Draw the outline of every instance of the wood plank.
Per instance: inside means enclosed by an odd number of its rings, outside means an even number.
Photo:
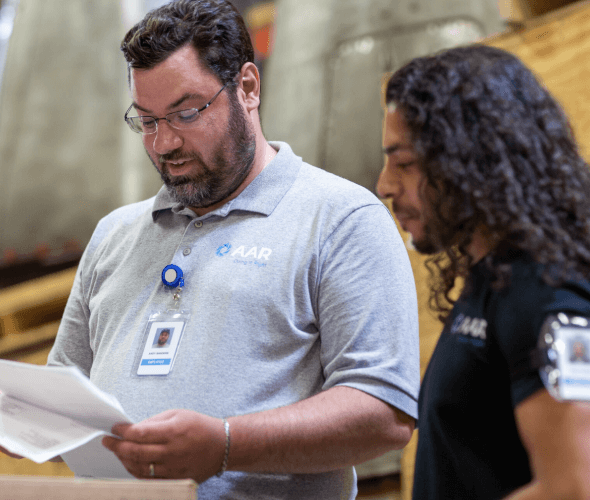
[[[549,14],[528,24],[526,29],[521,32],[501,35],[484,41],[488,45],[499,47],[515,54],[532,69],[561,104],[570,119],[583,155],[588,161],[590,157],[590,114],[588,104],[590,100],[590,88],[587,84],[590,77],[590,2],[584,1],[567,8]]]
[[[72,286],[77,268],[73,268],[32,280],[0,290],[0,336],[25,331],[43,324],[60,319]]]
[[[60,321],[54,321],[28,331],[20,333],[12,333],[0,337],[0,359],[10,359],[22,361],[24,356],[35,354],[53,345],[56,336]]]

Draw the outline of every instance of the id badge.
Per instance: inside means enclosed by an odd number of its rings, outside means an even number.
[[[180,305],[181,294],[184,283],[183,271],[176,265],[167,265],[162,272],[162,283],[167,288],[168,302],[166,307],[150,316],[147,323],[141,345],[134,367],[134,371],[137,376],[166,376],[171,372],[186,325],[190,318],[190,314],[186,311],[181,310]]]
[[[137,367],[136,374],[140,376],[151,375],[168,375],[172,369],[184,331],[186,325],[189,319],[190,315],[183,311],[167,311],[165,312],[158,312],[150,316],[145,331],[139,358],[136,364]]]
[[[561,312],[553,316],[549,316],[542,326],[538,344],[538,351],[542,356],[542,360],[539,373],[544,384],[552,396],[559,400],[590,401],[590,319]]]

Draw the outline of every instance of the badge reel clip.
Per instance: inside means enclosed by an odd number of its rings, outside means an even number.
[[[184,279],[183,272],[180,267],[170,264],[163,269],[162,274],[162,281],[164,285],[170,289],[173,289],[172,298],[168,310],[180,310],[180,305],[181,293],[184,286]]]
[[[168,298],[162,309],[150,315],[146,328],[142,345],[135,364],[135,372],[137,376],[154,375],[167,375],[171,372],[185,327],[191,315],[180,308],[181,294],[184,284],[183,272],[180,267],[171,264],[165,267],[162,272],[161,278],[164,285],[167,289]]]
[[[537,348],[532,354],[533,366],[538,368],[540,376],[549,393],[556,399],[560,401],[590,401],[590,318],[560,312],[556,314],[548,316],[541,328]]]

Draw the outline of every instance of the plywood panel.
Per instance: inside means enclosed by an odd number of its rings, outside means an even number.
[[[590,159],[590,82],[590,2],[584,1],[562,10],[537,19],[521,32],[508,34],[489,39],[485,43],[507,50],[515,54],[536,73],[550,91],[559,101],[570,118],[583,154],[587,160]]]

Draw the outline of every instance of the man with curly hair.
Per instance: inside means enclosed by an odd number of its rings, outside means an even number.
[[[136,478],[191,478],[199,482],[198,499],[353,499],[357,492],[354,465],[406,444],[413,431],[419,385],[417,304],[410,262],[392,217],[380,200],[366,189],[302,162],[285,142],[266,142],[259,120],[260,80],[249,35],[242,18],[228,0],[177,0],[151,12],[127,33],[122,43],[133,98],[124,120],[139,136],[164,185],[154,198],[118,209],[101,220],[85,250],[48,364],[78,366],[97,386],[116,397],[136,424],[118,426],[113,430],[121,439],[106,437],[103,442]],[[146,334],[152,315],[164,311],[173,298],[191,315],[175,328],[175,357],[169,356],[158,375],[145,375],[138,360],[154,336]],[[185,276],[179,292],[167,277],[181,273]]]
[[[581,325],[590,314],[590,287],[584,280],[590,273],[590,172],[574,140],[570,125],[556,101],[516,57],[499,49],[476,45],[449,50],[411,61],[392,76],[386,90],[385,166],[376,185],[379,196],[389,199],[401,226],[410,233],[415,249],[430,256],[427,263],[432,279],[431,304],[444,321],[444,328],[424,376],[419,399],[419,434],[413,493],[415,499],[493,499],[590,498],[590,408],[581,402],[556,400],[545,387],[535,362],[538,340],[547,318],[574,316]],[[465,283],[460,297],[453,303],[450,292],[457,283]]]

